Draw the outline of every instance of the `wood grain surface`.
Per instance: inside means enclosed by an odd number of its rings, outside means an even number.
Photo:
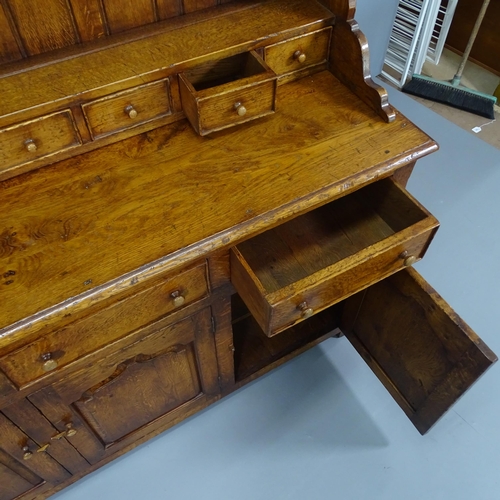
[[[380,178],[435,150],[437,145],[401,115],[388,125],[327,72],[278,87],[279,112],[235,130],[216,133],[208,139],[197,136],[185,120],[49,167],[0,183],[3,210],[0,214],[0,297],[2,305],[0,323],[3,327],[80,294],[86,295],[63,306],[80,309],[97,295],[102,298],[133,281],[133,275],[123,277],[123,281],[99,287],[120,276],[157,261],[153,268],[139,272],[141,280],[220,248],[232,245],[250,233],[256,233]],[[7,329],[0,332],[0,347],[10,340],[14,330],[35,328],[33,317],[29,324],[20,324],[9,334]],[[57,307],[43,316],[63,315],[69,312]]]

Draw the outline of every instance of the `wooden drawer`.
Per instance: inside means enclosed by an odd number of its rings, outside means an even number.
[[[168,78],[160,81],[138,87],[93,101],[82,106],[89,128],[94,139],[142,124],[171,114],[171,107],[169,93],[169,83]]]
[[[123,298],[114,304],[51,333],[19,349],[0,358],[0,368],[20,390],[51,372],[61,368],[101,348],[133,331],[146,325],[173,311],[192,303],[208,295],[209,291],[206,264],[204,263],[174,277],[157,281],[154,285],[140,291],[134,295]]]
[[[411,265],[423,256],[438,226],[438,221],[403,189],[390,179],[385,179],[301,216],[238,245],[231,250],[231,279],[236,289],[265,333],[272,336],[405,267]]]
[[[81,144],[80,138],[75,126],[70,109],[11,126],[0,130],[0,171],[60,152],[67,149],[75,147]]]
[[[182,103],[185,113],[192,126],[200,135],[204,135],[274,113],[275,109],[276,85],[276,76],[257,53],[253,51],[202,65],[189,72],[179,74],[179,80]]]
[[[322,30],[309,34],[294,38],[269,46],[265,48],[265,61],[269,66],[278,76],[326,62],[328,58],[331,34],[331,28],[327,28]]]

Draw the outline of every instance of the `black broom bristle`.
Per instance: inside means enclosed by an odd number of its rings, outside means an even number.
[[[495,99],[481,96],[477,94],[470,92],[463,88],[459,87],[455,87],[447,83],[414,77],[406,84],[402,88],[403,92],[461,109],[490,119],[495,119],[494,108]]]

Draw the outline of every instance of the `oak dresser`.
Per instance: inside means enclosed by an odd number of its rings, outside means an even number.
[[[354,20],[355,0],[139,0],[4,0],[0,10],[0,500],[44,498],[329,337],[346,335],[421,433],[425,433],[497,358],[411,266],[425,255],[439,222],[404,189],[416,161],[437,149],[435,142],[389,105],[386,92],[370,80],[366,40]]]

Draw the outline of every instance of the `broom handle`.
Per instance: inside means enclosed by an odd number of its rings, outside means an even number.
[[[466,48],[460,65],[454,78],[453,77],[452,85],[458,85],[461,79],[468,59],[474,43],[480,28],[490,2],[490,0],[484,0],[484,1],[477,19],[470,37]]]

